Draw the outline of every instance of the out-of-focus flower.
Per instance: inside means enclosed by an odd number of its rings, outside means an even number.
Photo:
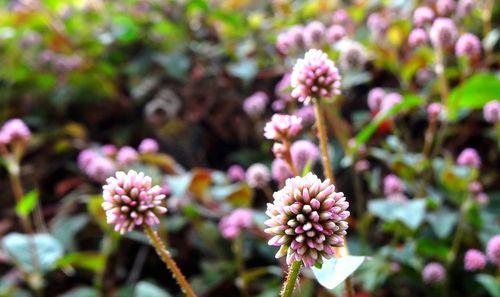
[[[335,95],[340,94],[340,75],[333,61],[329,59],[327,55],[320,50],[312,49],[305,53],[304,58],[297,61],[293,69],[291,76],[292,96],[307,105],[313,98],[319,99],[322,98],[326,98],[330,99]]]
[[[225,216],[221,219],[219,224],[219,228],[224,238],[229,239],[233,239],[239,236],[242,230],[251,228],[253,224],[253,213],[251,209],[239,208],[232,211],[229,215]]]
[[[281,184],[288,178],[292,177],[294,175],[293,174],[288,163],[284,160],[280,158],[275,158],[272,163],[271,167],[272,177],[275,181]]]
[[[500,122],[500,101],[496,100],[493,100],[484,105],[483,112],[484,119],[488,122],[494,124]]]
[[[248,115],[253,118],[257,118],[263,114],[265,110],[269,100],[269,98],[266,93],[259,91],[249,97],[245,99],[245,100],[243,104],[243,108],[247,115]]]
[[[430,8],[426,6],[424,6],[416,8],[413,14],[413,21],[415,25],[415,26],[420,27],[426,24],[430,24],[433,20],[435,16],[434,11]]]
[[[263,188],[267,186],[271,179],[271,174],[267,166],[264,165],[259,163],[255,163],[248,168],[246,172],[246,180],[249,185],[254,188]]]
[[[483,191],[483,187],[481,183],[477,181],[476,181],[469,183],[468,188],[468,189],[471,193],[476,194],[482,191]]]
[[[91,179],[97,182],[101,183],[105,181],[107,177],[111,176],[116,169],[114,162],[110,159],[106,157],[97,155],[92,160],[83,170]]]
[[[276,47],[279,52],[283,54],[288,54],[293,44],[293,42],[290,38],[290,35],[287,33],[289,32],[282,32],[278,34],[276,41]]]
[[[391,108],[397,104],[401,103],[403,100],[403,98],[399,93],[393,92],[386,94],[383,99],[381,105],[381,110],[383,111],[391,109]]]
[[[147,139],[143,139],[139,145],[138,149],[140,153],[157,153],[159,150],[159,145],[157,141],[151,138],[145,138]]]
[[[437,11],[439,15],[444,16],[450,15],[453,11],[454,13],[455,7],[456,5],[454,0],[437,0],[436,5],[436,11]]]
[[[457,6],[456,13],[458,17],[463,17],[469,14],[473,10],[476,3],[476,0],[459,0]]]
[[[302,119],[302,123],[307,126],[314,124],[315,120],[315,116],[314,109],[312,106],[302,106],[302,107],[298,109],[294,114]]]
[[[386,94],[384,90],[382,88],[376,87],[371,90],[368,94],[367,102],[369,108],[372,112],[376,112],[380,110],[382,105],[383,100]]]
[[[452,46],[455,41],[457,37],[457,29],[452,19],[446,18],[441,18],[436,19],[433,23],[429,33],[430,39],[434,47],[439,48],[444,48]]]
[[[396,273],[400,271],[401,270],[401,266],[398,262],[394,262],[394,261],[390,263],[390,268],[391,272]]]
[[[285,73],[279,82],[276,84],[275,89],[275,94],[281,101],[288,102],[292,100],[293,99],[290,94],[291,84],[291,73]]]
[[[465,270],[470,271],[476,271],[484,269],[486,265],[487,260],[485,255],[480,251],[476,249],[469,249],[466,253],[464,257],[464,266]]]
[[[488,241],[486,250],[486,254],[488,258],[489,261],[498,267],[500,267],[500,235],[495,235]]]
[[[385,177],[383,181],[384,194],[387,196],[390,196],[395,194],[399,194],[404,192],[404,186],[402,181],[395,175],[394,174],[390,174]]]
[[[117,148],[114,144],[106,144],[101,147],[101,149],[102,153],[106,156],[109,157],[114,156],[116,154],[118,149]]]
[[[489,202],[489,197],[486,193],[482,192],[479,192],[474,196],[474,200],[481,206],[487,205]]]
[[[373,37],[373,38],[377,39],[383,36],[385,33],[389,25],[387,18],[378,13],[374,13],[370,14],[367,20],[367,25]]]
[[[80,169],[85,170],[85,169],[93,160],[93,159],[97,157],[98,155],[97,153],[90,149],[83,149],[79,154],[77,158],[77,162]]]
[[[368,59],[368,55],[366,49],[360,43],[356,42],[347,42],[344,49],[340,52],[339,63],[342,69],[348,70],[349,69],[359,69],[363,67],[366,63]]]
[[[227,174],[230,180],[233,181],[237,182],[244,181],[245,179],[245,171],[243,167],[239,165],[235,164],[232,164],[228,169]]]
[[[442,264],[436,262],[432,262],[427,264],[424,268],[422,272],[422,277],[425,283],[432,284],[440,283],[445,279],[446,273],[446,272]]]
[[[282,143],[278,142],[276,142],[273,144],[272,151],[276,158],[283,158],[287,153],[289,148]]]
[[[137,226],[141,226],[145,224],[150,226],[159,224],[159,215],[163,214],[168,210],[162,204],[165,195],[161,193],[162,189],[157,185],[153,186],[151,178],[146,176],[142,172],[138,173],[132,170],[127,173],[120,171],[116,172],[115,177],[109,177],[103,187],[103,195],[104,201],[101,205],[106,212],[107,223],[115,225],[115,230],[121,233],[130,232]]]
[[[304,27],[300,25],[296,25],[289,28],[288,33],[290,39],[293,43],[294,48],[303,48],[305,44],[304,37]]]
[[[354,29],[354,23],[352,19],[346,10],[342,9],[337,9],[332,15],[332,24],[340,25],[344,27],[347,32],[352,32]]]
[[[357,161],[354,166],[356,172],[362,172],[366,171],[370,168],[370,164],[368,160],[364,159]]]
[[[151,122],[155,124],[160,125],[176,117],[180,110],[182,106],[182,102],[178,95],[170,89],[164,88],[157,93],[153,99],[146,104],[144,111],[146,119]]]
[[[468,59],[473,59],[478,58],[481,54],[481,43],[479,39],[475,35],[471,33],[466,33],[461,35],[457,41],[455,45],[455,52],[456,56],[462,56],[470,58]]]
[[[330,259],[334,254],[334,247],[343,246],[344,242],[343,237],[348,226],[346,220],[349,215],[347,209],[349,205],[342,192],[335,192],[335,188],[328,179],[322,182],[319,178],[312,173],[308,173],[305,177],[295,177],[287,180],[284,187],[279,191],[274,193],[274,204],[268,203],[266,213],[270,218],[265,223],[267,227],[264,232],[273,235],[268,244],[281,247],[276,255],[277,258],[287,255],[286,260],[289,265],[296,261],[302,261],[307,268],[323,262],[323,258]]]
[[[293,139],[295,137],[301,132],[302,128],[302,119],[294,115],[274,114],[269,122],[265,124],[264,131],[264,136],[268,139],[280,141]]]
[[[321,45],[324,41],[325,33],[326,30],[324,24],[318,21],[312,21],[306,26],[303,32],[304,39],[306,46],[310,48],[313,47]]]
[[[328,43],[332,44],[340,40],[346,36],[348,34],[343,26],[334,24],[327,29],[326,34],[326,38]]]
[[[129,146],[125,146],[121,148],[120,148],[118,152],[117,153],[116,160],[120,165],[124,166],[129,165],[133,163],[138,160],[139,157],[137,151],[133,148]]]
[[[291,146],[290,150],[292,161],[300,174],[303,171],[307,163],[311,163],[311,168],[318,159],[320,155],[318,147],[315,144],[308,140],[296,140]]]
[[[26,124],[20,119],[14,118],[15,119],[10,119],[6,121],[3,125],[1,129],[2,138],[2,142],[9,143],[17,142],[22,143],[27,143],[31,136],[30,130]]]
[[[428,38],[427,33],[424,29],[420,28],[416,28],[411,31],[409,36],[408,38],[408,42],[409,46],[414,48],[417,47],[424,45],[428,42]]]
[[[465,148],[459,155],[457,159],[457,164],[461,166],[468,166],[478,168],[481,166],[481,159],[477,151],[473,148]]]
[[[442,104],[436,102],[432,102],[434,103],[429,104],[427,108],[427,112],[429,121],[434,121],[438,120],[443,110],[443,108]]]

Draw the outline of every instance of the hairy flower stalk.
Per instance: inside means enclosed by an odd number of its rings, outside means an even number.
[[[267,227],[264,231],[272,236],[268,244],[281,247],[276,254],[277,258],[285,256],[287,264],[292,266],[283,293],[288,291],[289,283],[295,281],[297,271],[300,267],[300,261],[306,268],[323,263],[323,259],[331,259],[335,254],[334,248],[344,246],[344,237],[348,226],[346,219],[351,214],[347,210],[348,204],[342,192],[335,192],[335,186],[327,179],[322,182],[315,174],[309,173],[304,177],[297,176],[286,180],[284,188],[274,193],[274,203],[268,203],[266,213],[270,218],[265,223]]]
[[[167,208],[162,205],[165,196],[162,192],[162,188],[157,185],[153,186],[151,178],[142,172],[137,173],[131,170],[127,173],[120,171],[116,172],[114,177],[109,177],[103,187],[103,195],[104,201],[101,205],[106,212],[107,222],[116,226],[114,230],[123,234],[131,231],[136,227],[142,227],[149,238],[157,253],[171,272],[185,294],[190,297],[196,296],[193,290],[171,256],[157,233],[152,227],[160,223],[158,216],[167,212]]]

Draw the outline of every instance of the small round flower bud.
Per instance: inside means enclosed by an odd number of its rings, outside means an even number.
[[[291,146],[290,150],[292,161],[300,174],[304,169],[306,164],[310,163],[311,167],[319,159],[320,155],[318,147],[315,144],[308,140],[296,140]]]
[[[1,130],[3,140],[6,144],[16,142],[27,143],[31,136],[30,130],[27,126],[21,119],[14,118],[6,121],[2,127]]]
[[[461,166],[468,166],[478,168],[481,166],[481,159],[478,153],[475,149],[471,148],[465,148],[459,155],[457,159],[457,164]]]
[[[489,260],[492,263],[498,267],[500,267],[500,235],[496,235],[491,238],[487,244],[486,253]]]
[[[436,102],[432,102],[434,103],[429,104],[427,108],[427,112],[429,121],[434,121],[438,119],[441,114],[443,110],[443,108],[442,104]]]
[[[276,142],[273,144],[272,151],[276,158],[283,158],[286,154],[288,150],[288,149],[284,144],[279,142]]]
[[[302,121],[303,125],[308,126],[312,125],[315,121],[315,117],[314,108],[311,106],[302,106],[302,107],[298,109],[295,113],[295,115],[302,119]]]
[[[451,14],[455,9],[455,1],[453,0],[437,0],[436,5],[436,10],[440,16],[447,16]]]
[[[344,50],[342,50],[339,59],[339,63],[342,69],[348,70],[351,69],[359,69],[363,67],[366,63],[368,59],[368,55],[365,48],[361,44],[357,42],[347,42]]]
[[[248,115],[253,118],[256,118],[262,115],[264,112],[268,103],[269,99],[266,93],[259,91],[250,96],[251,97],[246,98],[243,104],[243,108],[247,115]]]
[[[142,140],[138,148],[139,152],[142,153],[157,153],[159,150],[159,145],[157,141],[151,138],[147,138]]]
[[[430,24],[433,20],[435,16],[435,15],[432,9],[428,7],[424,6],[416,8],[413,14],[413,21],[415,25],[415,26],[420,27],[426,24]]]
[[[242,230],[251,228],[253,224],[253,213],[251,209],[240,208],[233,211],[228,215],[223,217],[220,221],[219,228],[224,238],[229,239],[233,239],[239,236]]]
[[[152,181],[150,177],[141,172],[139,173],[131,170],[127,173],[120,171],[116,172],[115,177],[109,177],[103,187],[103,196],[104,200],[102,206],[106,212],[107,223],[115,225],[115,230],[121,233],[130,232],[137,226],[141,226],[145,224],[151,226],[160,223],[158,216],[166,212],[167,208],[161,205],[165,197],[160,186],[152,186]]]
[[[247,169],[246,174],[246,178],[247,182],[251,187],[256,188],[263,188],[267,186],[271,179],[271,175],[269,170],[265,165],[258,163],[252,165]]]
[[[228,169],[227,174],[230,180],[236,182],[240,182],[245,180],[245,171],[243,167],[239,165],[235,164],[233,165],[231,165]]]
[[[483,269],[486,265],[486,256],[480,251],[476,249],[469,249],[466,253],[464,257],[464,266],[465,270],[470,271],[478,271]]]
[[[267,227],[264,231],[272,236],[268,244],[281,247],[276,255],[277,258],[287,255],[286,260],[289,265],[295,261],[302,261],[306,268],[323,262],[323,258],[329,259],[333,257],[335,247],[343,246],[344,242],[343,237],[346,233],[348,225],[346,221],[349,215],[347,209],[349,205],[342,192],[335,192],[335,186],[330,184],[328,179],[323,182],[311,172],[304,177],[299,176],[286,180],[285,185],[280,191],[274,193],[274,204],[268,203],[266,213],[270,218],[265,223]]]
[[[386,94],[384,90],[382,88],[376,87],[369,92],[367,101],[369,109],[373,112],[379,111],[381,108],[382,102]]]
[[[456,12],[458,17],[463,17],[471,13],[471,12],[476,4],[476,1],[474,0],[459,0],[458,5],[457,3],[457,8]]]
[[[381,110],[383,111],[391,109],[391,108],[397,104],[401,103],[403,101],[403,97],[399,94],[395,92],[391,92],[393,93],[388,93],[384,98],[381,104]]]
[[[455,45],[455,52],[456,56],[460,57],[462,56],[467,57],[470,59],[475,59],[481,56],[481,43],[479,39],[475,35],[471,33],[466,33],[462,35],[457,41]]]
[[[313,98],[319,99],[322,98],[330,98],[334,95],[340,94],[340,75],[333,61],[329,59],[327,55],[320,50],[312,49],[305,53],[304,59],[299,59],[293,68],[293,71],[291,76],[292,96],[307,105]]]
[[[378,13],[374,13],[370,14],[367,20],[367,25],[371,33],[374,38],[379,38],[383,36],[389,26],[387,19],[385,17]]]
[[[332,44],[340,40],[346,36],[348,34],[347,33],[344,27],[340,25],[336,25],[334,24],[328,28],[326,34],[327,42],[331,44]]]
[[[288,178],[289,178],[293,176],[293,174],[288,163],[282,159],[280,158],[275,158],[272,163],[271,168],[272,177],[277,183],[281,184]]]
[[[115,145],[111,144],[106,144],[101,147],[101,151],[105,156],[110,157],[114,156],[117,152],[117,147]]]
[[[436,262],[432,262],[427,264],[424,268],[422,272],[422,277],[425,283],[432,284],[441,283],[445,278],[446,272],[442,264]]]
[[[417,47],[424,45],[428,42],[428,38],[427,33],[424,29],[420,28],[416,28],[411,31],[409,36],[408,38],[408,42],[409,46],[414,48]]]
[[[325,27],[321,22],[317,21],[311,21],[305,28],[303,32],[304,39],[306,46],[310,48],[313,47],[320,45],[324,42],[325,32],[326,31]]]
[[[399,194],[404,192],[404,185],[402,181],[395,175],[394,174],[390,174],[385,177],[383,183],[384,187],[384,193],[386,196],[390,196],[394,194]]]
[[[265,125],[264,130],[264,134],[265,138],[278,141],[285,140],[289,140],[295,137],[301,132],[302,128],[302,119],[296,116],[292,115],[274,114],[269,122]]]
[[[118,163],[119,164],[123,166],[129,165],[133,163],[138,160],[138,155],[137,151],[133,148],[129,146],[125,146],[121,148],[120,148],[117,154],[116,159]]]
[[[484,105],[483,112],[484,120],[492,124],[496,124],[496,123],[500,122],[500,101],[497,100],[493,100]]]
[[[451,19],[447,18],[437,18],[433,23],[429,33],[431,41],[434,47],[440,48],[444,48],[452,46],[457,36],[457,29],[454,23]]]

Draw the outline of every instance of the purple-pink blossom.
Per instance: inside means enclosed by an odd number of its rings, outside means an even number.
[[[246,172],[246,180],[249,185],[254,188],[263,188],[267,186],[271,180],[271,174],[267,166],[264,165],[260,163],[255,163],[248,168]]]
[[[347,33],[344,27],[340,25],[334,24],[328,28],[326,32],[326,36],[327,42],[332,44],[340,40],[346,36],[348,34]]]
[[[293,174],[288,163],[284,160],[281,158],[275,158],[272,163],[271,168],[272,177],[276,182],[280,184],[284,183],[285,180],[293,176]]]
[[[457,159],[457,164],[461,166],[466,166],[478,168],[481,166],[481,159],[477,151],[473,148],[465,148],[459,155]]]
[[[480,251],[476,249],[470,249],[465,253],[464,260],[464,266],[465,270],[470,271],[478,271],[483,269],[486,265],[487,260],[485,255]]]
[[[229,239],[233,239],[239,236],[242,230],[251,228],[253,224],[253,210],[244,208],[240,208],[236,209],[229,214],[225,216],[221,219],[219,224],[219,228],[224,238]]]
[[[483,112],[484,120],[492,124],[496,124],[496,123],[500,122],[500,101],[498,100],[493,100],[484,105]]]
[[[393,92],[386,94],[383,99],[380,107],[381,111],[385,111],[390,109],[394,106],[402,102],[403,100],[403,98],[399,93]]]
[[[385,34],[385,32],[389,26],[389,24],[386,18],[382,15],[378,13],[374,13],[370,14],[367,20],[367,26],[369,29],[374,38],[379,38]]]
[[[399,194],[404,192],[404,185],[402,181],[396,175],[392,174],[391,174],[385,177],[383,181],[383,185],[384,193],[386,196],[390,196],[395,194]]]
[[[228,169],[227,174],[230,180],[236,182],[240,182],[245,180],[245,169],[241,166],[237,164],[232,164]]]
[[[498,267],[500,267],[500,234],[497,234],[490,239],[487,244],[486,253],[487,256],[489,261]]]
[[[439,48],[444,48],[449,47],[453,45],[457,36],[457,29],[452,19],[440,17],[440,18],[435,19],[429,32],[430,39],[434,47]]]
[[[131,164],[137,161],[139,157],[137,151],[133,148],[129,146],[123,146],[125,147],[121,147],[117,153],[116,158],[117,163],[121,165],[122,166],[126,166]]]
[[[294,66],[291,76],[291,85],[293,89],[291,95],[299,101],[307,105],[313,99],[327,98],[330,99],[335,95],[340,94],[340,74],[333,61],[329,59],[325,52],[316,49],[312,49],[305,53],[304,59],[299,59]]]
[[[317,145],[312,142],[308,140],[296,140],[291,146],[290,150],[292,161],[300,174],[304,169],[307,164],[313,165],[319,159],[320,155]]]
[[[139,145],[138,149],[140,153],[157,153],[159,150],[159,145],[157,141],[151,138],[145,138],[147,139],[143,139]]]
[[[440,283],[445,279],[446,273],[445,269],[442,264],[441,264],[437,262],[432,262],[425,265],[425,266],[422,272],[422,277],[425,283],[432,284]]]
[[[416,28],[411,31],[409,36],[408,38],[408,42],[409,46],[414,48],[417,47],[424,45],[428,42],[428,38],[427,33],[424,29],[420,28]]]
[[[481,54],[481,43],[478,37],[471,33],[465,33],[460,36],[455,45],[455,52],[456,56],[461,57],[467,57],[470,59],[478,58]]]
[[[31,132],[27,125],[20,119],[14,118],[15,119],[10,119],[5,122],[2,127],[0,133],[1,133],[2,143],[6,144],[11,143],[17,142],[26,143],[30,138]]]
[[[453,11],[454,12],[456,4],[455,5],[455,0],[437,0],[436,5],[436,10],[439,15],[444,16],[450,15]]]
[[[132,231],[136,226],[141,226],[145,224],[152,226],[160,223],[158,216],[167,212],[167,208],[163,206],[163,200],[165,196],[162,192],[162,188],[157,185],[153,186],[151,178],[143,173],[131,170],[127,173],[120,171],[116,172],[114,176],[108,178],[103,188],[103,196],[104,200],[102,206],[106,213],[107,222],[115,226],[115,231],[123,233]]]
[[[264,130],[264,136],[268,139],[280,141],[293,139],[295,137],[301,132],[302,128],[302,119],[294,115],[274,114],[269,122],[265,125]]]
[[[264,112],[269,101],[269,98],[266,93],[262,92],[263,91],[258,91],[249,97],[244,100],[243,107],[245,113],[251,117],[256,118],[262,115]]]
[[[413,21],[415,25],[415,26],[420,27],[426,24],[430,24],[434,18],[435,16],[434,11],[430,8],[426,6],[424,6],[416,8],[413,14]]]
[[[427,108],[427,112],[429,121],[435,121],[440,118],[439,117],[441,114],[443,110],[443,107],[441,103],[434,102],[430,104],[429,104]]]
[[[324,42],[325,32],[326,31],[325,27],[322,22],[317,21],[313,21],[306,25],[303,32],[304,39],[306,46],[310,48],[313,47],[320,45]]]
[[[382,102],[386,94],[385,92],[382,88],[376,87],[371,90],[368,94],[367,103],[369,108],[372,112],[376,112],[380,110],[382,105]]]
[[[286,180],[285,185],[282,189],[274,193],[274,203],[268,203],[266,213],[270,218],[264,223],[267,227],[264,231],[272,236],[268,243],[273,246],[279,246],[280,248],[276,255],[276,259],[286,255],[286,260],[289,265],[296,261],[302,261],[307,268],[322,263],[324,258],[328,259],[333,257],[335,247],[343,246],[348,225],[346,220],[350,214],[347,210],[349,205],[343,193],[335,191],[335,187],[328,179],[322,182],[316,175],[309,173],[304,177],[297,176]]]
[[[308,126],[314,124],[315,120],[315,115],[314,108],[311,106],[301,106],[295,113],[295,115],[301,118],[302,120],[303,125]]]

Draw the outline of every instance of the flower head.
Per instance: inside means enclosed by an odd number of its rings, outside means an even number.
[[[138,160],[139,157],[137,151],[133,148],[129,146],[125,146],[121,148],[120,148],[117,154],[116,159],[118,163],[119,164],[123,166],[132,164],[133,163]]]
[[[293,175],[289,165],[286,161],[281,158],[277,158],[273,160],[271,167],[272,178],[277,182],[281,184],[288,178],[292,177]]]
[[[307,126],[312,125],[315,121],[315,117],[314,108],[311,106],[302,106],[302,107],[298,109],[295,113],[295,115],[302,119],[302,123]]]
[[[162,201],[165,197],[160,186],[156,185],[152,186],[152,180],[149,176],[145,176],[142,172],[138,173],[132,170],[127,173],[120,171],[116,172],[114,177],[109,177],[103,187],[103,196],[104,200],[102,206],[106,212],[107,223],[115,225],[115,230],[121,233],[130,232],[137,226],[141,226],[145,224],[151,226],[160,223],[158,216],[166,212],[167,208],[162,205]]]
[[[302,119],[294,115],[274,114],[269,122],[265,125],[264,130],[264,135],[267,139],[278,140],[289,140],[295,137],[299,134],[302,129]]]
[[[455,45],[455,52],[456,56],[464,56],[470,59],[478,58],[481,54],[481,43],[479,39],[474,34],[470,33],[466,33],[461,35],[457,41]]]
[[[327,55],[320,50],[312,49],[305,53],[304,59],[299,59],[293,68],[293,71],[291,77],[291,85],[293,89],[292,93],[292,97],[297,98],[299,102],[303,102],[307,105],[313,98],[330,98],[334,95],[340,94],[340,75],[333,61],[329,59]]]
[[[370,31],[374,38],[379,38],[384,35],[389,25],[388,21],[385,17],[378,13],[374,13],[370,14],[367,20],[367,25]]]
[[[494,264],[498,267],[500,267],[500,235],[496,235],[491,238],[487,244],[486,253],[488,258],[490,262]]]
[[[494,124],[500,122],[500,101],[496,100],[493,100],[484,105],[483,112],[484,119],[488,122]]]
[[[461,166],[468,166],[478,168],[481,166],[481,159],[478,153],[475,149],[471,148],[465,148],[459,155],[457,159],[457,164]]]
[[[140,153],[157,153],[159,150],[159,145],[157,141],[151,138],[145,138],[147,139],[143,139],[139,145],[138,149]]]
[[[265,110],[269,100],[267,94],[261,91],[259,91],[244,100],[243,107],[244,111],[251,117],[255,118],[261,116]]]
[[[427,6],[424,6],[416,8],[413,14],[413,21],[415,25],[415,26],[420,27],[424,25],[425,24],[430,24],[434,18],[435,15],[433,10]]]
[[[368,98],[367,101],[369,109],[374,112],[380,110],[381,108],[382,102],[386,94],[384,90],[382,88],[376,87],[377,88],[373,88],[368,94]]]
[[[271,179],[271,174],[268,168],[264,165],[260,163],[255,163],[248,168],[246,172],[246,180],[249,185],[254,188],[262,188],[266,186],[267,186]]]
[[[97,182],[101,183],[105,181],[107,177],[109,177],[116,170],[115,163],[110,159],[104,156],[96,155],[92,160],[83,170],[88,177]]]
[[[275,89],[275,94],[281,101],[288,102],[292,100],[292,98],[289,91],[291,74],[289,73],[285,73],[279,82],[276,84]]]
[[[117,152],[117,147],[113,144],[106,144],[101,147],[101,151],[105,156],[110,157],[114,156]]]
[[[348,34],[343,26],[334,24],[328,28],[326,32],[326,36],[327,42],[332,43],[334,43],[340,40],[346,36]]]
[[[390,109],[397,104],[401,103],[403,101],[403,97],[398,93],[394,92],[391,92],[384,96],[380,106],[382,111],[388,110]]]
[[[430,121],[434,121],[438,119],[443,110],[443,108],[442,104],[436,102],[432,102],[434,103],[429,104],[427,108],[427,112],[429,120]]]
[[[424,29],[420,28],[416,28],[411,31],[409,36],[408,38],[408,42],[409,46],[415,48],[426,44],[428,40],[427,32]]]
[[[21,119],[14,118],[14,119],[7,120],[4,124],[1,129],[2,139],[2,143],[20,142],[25,143],[28,141],[31,135],[30,129],[27,126]]]
[[[229,239],[234,239],[240,234],[243,229],[247,229],[251,227],[253,223],[252,221],[253,213],[251,209],[240,208],[233,211],[228,215],[223,217],[220,221],[219,228],[222,233],[223,237]]]
[[[434,47],[439,48],[445,48],[453,45],[457,36],[457,29],[452,19],[440,17],[436,19],[433,23],[429,33],[431,41]]]
[[[469,249],[466,253],[464,257],[464,266],[465,270],[470,271],[476,271],[484,269],[486,265],[486,256],[480,251],[476,249]]]
[[[425,282],[430,284],[443,282],[444,278],[445,278],[446,272],[442,264],[436,262],[432,262],[427,264],[424,268],[422,272],[422,277],[424,281]]]
[[[239,165],[235,164],[232,164],[228,169],[227,174],[230,180],[237,182],[239,182],[245,180],[245,171],[243,167]]]
[[[404,192],[404,185],[402,181],[395,175],[394,174],[390,174],[385,177],[383,181],[384,194],[387,196],[390,196],[395,194],[399,194],[403,192]]]
[[[476,0],[459,0],[457,6],[457,15],[458,17],[462,17],[468,14],[473,10],[475,5],[476,5]]]
[[[317,145],[308,140],[296,140],[291,146],[290,150],[292,161],[296,167],[299,173],[303,171],[305,167],[309,162],[311,166],[319,159],[320,155]]]
[[[368,59],[368,55],[366,49],[360,43],[356,42],[345,42],[345,49],[342,50],[339,59],[339,63],[342,69],[348,70],[349,69],[358,69],[363,67]]]
[[[455,9],[455,1],[453,0],[437,0],[436,5],[436,11],[437,11],[439,15],[443,16],[450,15]]]
[[[306,26],[303,32],[304,39],[306,46],[311,47],[313,47],[322,43],[323,43],[326,29],[322,22],[316,21],[312,21]]]
[[[343,236],[346,235],[347,224],[346,220],[349,215],[347,209],[349,205],[342,192],[335,192],[335,188],[328,179],[322,182],[316,175],[309,173],[304,177],[297,176],[286,180],[285,185],[282,189],[274,193],[274,204],[268,203],[266,213],[270,218],[265,223],[268,227],[264,231],[272,236],[268,244],[281,247],[276,255],[277,258],[287,255],[287,263],[290,264],[294,261],[302,261],[307,268],[323,262],[323,258],[330,259],[334,254],[334,247],[338,247],[344,244]]]

